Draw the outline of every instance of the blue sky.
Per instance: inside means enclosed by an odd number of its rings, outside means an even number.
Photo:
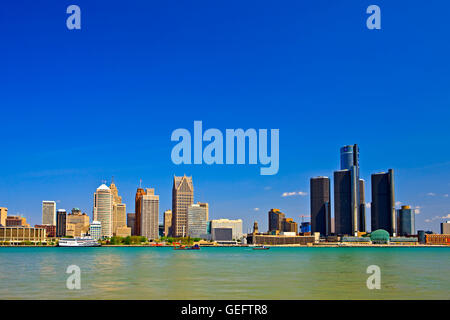
[[[8,206],[10,214],[23,214],[32,224],[41,223],[41,200],[57,200],[59,208],[79,207],[88,214],[92,213],[93,194],[99,185],[113,176],[130,213],[134,211],[134,194],[141,178],[145,187],[154,187],[159,195],[161,212],[171,207],[171,191],[173,174],[194,176],[195,200],[210,202],[210,217],[243,218],[245,232],[256,219],[264,231],[267,226],[267,210],[278,207],[299,222],[301,215],[309,216],[309,177],[328,174],[339,168],[339,147],[357,142],[360,146],[361,176],[369,183],[371,173],[394,168],[396,176],[396,200],[420,208],[416,228],[435,230],[450,212],[450,128],[450,80],[449,4],[443,1],[300,1],[61,1],[5,1],[0,8],[1,49],[0,54],[0,206]],[[274,176],[259,176],[259,165],[227,166],[174,165],[171,161],[171,132],[179,127],[193,130],[193,120],[202,120],[205,129],[263,128],[280,130],[280,171]],[[365,9],[371,4],[380,5],[382,15],[381,30],[367,30]],[[66,29],[66,9],[72,3],[81,7],[82,30]],[[282,197],[283,192],[308,192],[307,196]],[[367,185],[366,200],[370,202],[370,189]]]

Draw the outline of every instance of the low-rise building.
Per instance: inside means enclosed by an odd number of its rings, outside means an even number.
[[[46,241],[46,230],[43,228],[37,228],[16,226],[14,227],[0,227],[0,242],[7,242],[11,244],[16,244],[21,243],[25,241],[28,241],[33,243],[44,242]]]
[[[242,220],[240,219],[235,220],[225,219],[219,219],[215,220],[211,220],[210,227],[211,230],[215,228],[231,228],[232,230],[232,236],[233,240],[239,240],[243,237],[242,228]]]
[[[450,234],[426,234],[426,244],[433,245],[450,245]]]
[[[56,226],[54,225],[35,225],[35,228],[41,229],[45,229],[46,231],[46,235],[48,238],[52,238],[56,237]]]
[[[6,227],[14,227],[18,226],[25,227],[29,227],[29,224],[27,224],[26,219],[25,217],[17,216],[7,216],[5,222],[6,220]]]
[[[319,240],[314,236],[301,236],[293,235],[295,236],[283,235],[277,235],[259,234],[251,233],[247,235],[247,243],[255,245],[303,245],[314,244]]]

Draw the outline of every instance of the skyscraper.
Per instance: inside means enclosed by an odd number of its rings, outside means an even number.
[[[127,216],[127,225],[130,229],[131,231],[131,235],[136,235],[136,217],[135,213],[128,213]]]
[[[185,175],[182,177],[178,177],[174,176],[172,194],[172,215],[173,237],[179,237],[186,236],[188,228],[188,207],[194,203],[194,190],[192,178]]]
[[[361,205],[364,200],[364,181],[359,178],[359,147],[356,144],[344,146],[340,150],[341,170],[334,173],[335,180],[334,185],[339,190],[334,190],[334,194],[338,196],[338,198],[335,197],[335,225],[337,234],[356,235],[358,231],[365,231],[365,206]],[[337,177],[340,181],[335,181]]]
[[[351,170],[340,170],[334,172],[334,203],[335,233],[339,235],[353,235],[354,231],[352,209]]]
[[[140,212],[141,214],[141,219],[140,223],[141,229],[141,235],[149,239],[159,239],[159,220],[158,222],[159,214],[159,196],[154,194],[154,189],[148,188],[146,190],[146,194],[141,196],[141,202],[140,200],[141,208]]]
[[[164,213],[164,218],[163,222],[164,226],[164,236],[168,237],[169,236],[171,235],[172,221],[172,210],[166,210]]]
[[[42,224],[45,225],[55,225],[56,227],[56,202],[54,201],[42,201]]]
[[[96,191],[94,194],[94,201],[93,220],[101,222],[101,237],[112,237],[113,233],[112,228],[112,222],[113,200],[113,196],[109,187],[104,184],[102,184]]]
[[[141,230],[141,202],[142,196],[146,194],[146,192],[143,188],[139,187],[136,192],[135,199],[135,234],[138,235],[142,235]]]
[[[384,229],[392,235],[396,234],[395,202],[394,187],[394,181],[393,170],[389,169],[387,173],[383,172],[374,174],[371,175],[372,197],[371,210],[371,227],[372,231],[379,229]]]
[[[414,235],[415,233],[415,210],[411,209],[411,207],[409,206],[402,206],[401,209],[397,210],[398,231],[397,229],[397,231],[399,235],[404,236]]]
[[[113,198],[113,205],[112,226],[112,230],[114,235],[119,236],[126,236],[131,235],[131,228],[127,227],[126,214],[126,205],[122,201],[122,197],[118,195],[118,190],[115,184],[113,178],[111,183],[110,188]]]
[[[321,176],[323,177],[316,177],[310,179],[310,196],[311,224],[311,228],[310,232],[320,232],[321,235],[326,236],[331,233],[331,217],[330,184],[330,178]]]
[[[205,236],[207,232],[207,206],[202,206],[199,204],[193,204],[188,207],[188,236],[195,238],[200,238]]]
[[[440,224],[440,228],[441,234],[450,234],[450,221],[445,221],[447,222],[443,222]]]
[[[283,227],[282,223],[284,218],[285,218],[285,214],[280,211],[279,209],[274,209],[273,207],[268,213],[268,231],[270,232],[283,231]]]
[[[62,209],[58,209],[57,211],[56,226],[56,237],[65,237],[66,235],[66,230],[67,214],[66,210]]]

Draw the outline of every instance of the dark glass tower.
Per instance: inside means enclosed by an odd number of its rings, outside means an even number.
[[[342,181],[335,181],[335,187],[339,189],[334,191],[338,198],[335,197],[335,213],[336,233],[346,231],[340,234],[354,235],[359,231],[365,231],[365,206],[363,205],[364,201],[364,181],[359,179],[359,147],[355,144],[345,146],[340,149],[341,171],[335,172],[335,177],[337,176]],[[348,226],[343,226],[342,223],[348,223]],[[344,183],[346,188],[344,191],[343,187]],[[343,203],[338,203],[338,201],[343,201]],[[336,221],[341,218],[340,222]],[[339,209],[336,211],[336,206]]]
[[[371,179],[372,192],[371,215],[371,227],[372,231],[379,229],[384,229],[392,235],[396,234],[395,200],[394,191],[394,181],[393,170],[389,168],[388,173],[383,172],[381,173],[372,174]]]
[[[353,235],[352,194],[352,176],[350,170],[341,170],[334,172],[334,199],[335,203],[334,207],[335,229],[335,233],[338,235]]]
[[[404,236],[414,235],[415,233],[415,210],[411,209],[411,207],[409,206],[403,206],[397,211],[398,213],[398,231],[399,235]]]
[[[311,233],[320,232],[321,235],[325,236],[330,235],[331,231],[331,213],[330,190],[330,179],[327,177],[316,177],[310,179],[310,199],[311,221]]]
[[[268,229],[269,232],[276,231],[283,231],[282,226],[282,222],[285,217],[285,214],[283,213],[278,209],[271,209],[268,213],[268,225],[269,225]]]
[[[67,215],[66,210],[60,209],[59,209],[56,214],[56,237],[65,237],[66,235],[66,223]]]

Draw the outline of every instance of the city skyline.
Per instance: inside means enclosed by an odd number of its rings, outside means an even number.
[[[113,219],[115,207],[118,204],[122,205],[125,210],[126,204],[121,202],[123,197],[118,196],[117,188],[114,182],[114,175],[111,178],[111,183],[110,188],[106,186],[108,180],[102,180],[102,185],[96,189],[97,191],[108,188],[107,189],[110,195],[112,203],[111,206],[111,224],[113,224]],[[366,211],[370,214],[367,216],[366,214],[366,225],[369,226],[366,231],[374,231],[372,228],[372,223],[375,216],[372,216],[372,212],[371,208],[373,200],[373,190],[372,192],[372,197],[368,197],[363,193],[366,198],[371,200],[371,202],[366,202]],[[243,219],[244,223],[244,234],[252,227],[248,227],[253,224],[253,221],[248,220],[246,216],[240,216],[236,215],[225,217],[214,216],[212,219],[224,218],[239,219]],[[432,219],[437,220],[438,230],[434,230],[431,228],[422,228],[416,224],[414,229],[418,230],[422,229],[423,230],[439,231],[440,223],[448,220],[449,216],[443,216],[438,219]],[[179,184],[187,178],[187,182],[192,185],[193,178],[185,175],[179,177],[173,176],[173,183]],[[41,201],[42,207],[42,213],[44,209],[44,204],[49,203],[57,205],[53,207],[54,211],[65,210],[57,204],[61,202],[60,201],[46,200]],[[311,217],[309,211],[308,214],[294,216],[293,221],[300,223],[304,221],[310,221]],[[296,195],[305,197],[310,198],[311,194],[308,192],[304,192],[300,191],[294,194],[288,193],[282,194],[282,197],[288,197]],[[158,216],[158,225],[162,224],[164,220],[164,211],[173,209],[172,207],[165,209],[161,208],[157,210],[159,215]],[[372,186],[374,177],[383,176],[388,174],[393,176],[393,173],[391,173],[391,169],[385,171],[388,172],[377,172],[371,174]],[[401,209],[402,206],[406,205],[410,205],[396,200],[394,206],[395,210]],[[342,150],[349,146],[340,147],[341,151],[341,169],[334,172],[336,173],[341,173],[346,172],[342,170],[343,163],[342,156],[343,158]],[[414,207],[414,205],[411,209],[415,214],[415,221],[420,213],[420,207]],[[333,192],[330,192],[331,204],[331,208],[335,208],[334,196],[332,196]],[[255,219],[257,221],[263,226],[265,226],[264,220],[262,216]],[[88,211],[80,210],[88,213],[88,214],[94,222],[94,217],[95,205],[90,215]],[[142,179],[140,178],[139,185],[136,189],[139,194],[139,190],[145,190],[141,188],[142,183]],[[324,178],[330,180],[328,177],[322,176],[316,177],[311,177],[311,180],[320,179]],[[264,210],[261,212],[270,212],[276,206],[272,206],[270,209]],[[126,215],[132,213],[128,208],[125,214],[123,211],[122,215]],[[28,221],[32,226],[34,223],[34,221],[30,220]],[[146,191],[151,190],[151,192],[155,192],[151,189],[147,188]],[[270,230],[270,226],[267,224],[267,230]],[[395,185],[392,186],[396,189],[399,188]],[[121,224],[126,226],[126,221]],[[351,146],[352,147],[359,148],[355,145]],[[172,206],[173,204],[173,195],[172,193]],[[260,211],[262,208],[257,208],[259,209],[255,211]],[[346,234],[353,234],[350,231]],[[334,214],[332,214],[332,218],[335,218]],[[358,162],[358,171],[360,170]],[[111,226],[111,230],[114,229],[112,225]],[[336,180],[333,177],[332,181]],[[193,196],[191,201],[194,201]],[[356,192],[361,195],[359,191]],[[369,189],[372,190],[373,186]],[[284,213],[286,211],[282,209]],[[23,215],[26,218],[30,218]],[[173,189],[176,185],[174,184]],[[434,195],[428,195],[431,196],[436,196]],[[56,212],[55,213],[55,219],[56,217]],[[159,197],[158,202],[159,204]]]
[[[171,208],[172,177],[186,175],[196,177],[196,198],[210,202],[211,216],[232,218],[237,214],[245,219],[244,231],[252,227],[252,220],[261,220],[260,228],[266,231],[266,221],[261,219],[271,207],[278,208],[296,220],[309,212],[309,178],[317,176],[331,176],[339,167],[339,147],[349,144],[360,145],[361,176],[366,182],[366,203],[370,201],[370,178],[373,173],[393,168],[396,173],[396,200],[421,209],[415,220],[418,228],[438,231],[441,218],[450,214],[449,79],[450,44],[445,39],[447,3],[408,3],[406,11],[404,3],[379,0],[384,15],[382,30],[367,30],[367,5],[322,1],[276,3],[272,1],[213,3],[206,1],[174,6],[168,3],[129,3],[125,15],[122,7],[101,0],[94,3],[84,0],[79,3],[83,12],[83,29],[67,31],[65,6],[28,3],[26,11],[21,3],[9,2],[3,6],[8,15],[1,20],[5,50],[0,52],[3,75],[0,79],[2,114],[2,130],[0,166],[0,206],[9,208],[9,215],[23,214],[33,224],[40,224],[41,200],[54,199],[60,208],[80,207],[91,216],[92,192],[106,179],[115,176],[128,211],[132,212],[135,190],[141,178],[146,186],[155,186],[160,196],[160,211]],[[260,176],[260,165],[175,165],[170,157],[174,143],[169,138],[176,128],[191,128],[195,120],[202,121],[205,128],[256,128],[279,128],[279,172],[273,176]]]

